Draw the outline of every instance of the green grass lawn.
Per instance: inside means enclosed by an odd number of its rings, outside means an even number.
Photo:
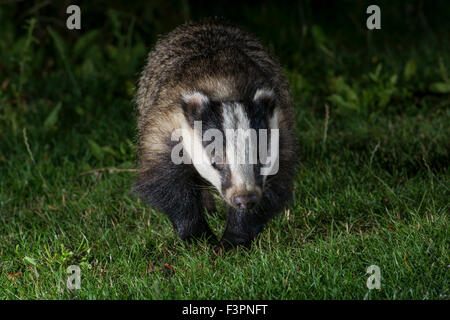
[[[316,24],[304,31],[301,48],[294,43],[284,49],[284,39],[289,37],[288,30],[272,47],[285,67],[295,104],[300,153],[293,200],[289,208],[269,223],[263,233],[248,250],[236,249],[218,256],[207,243],[185,244],[177,238],[168,219],[139,201],[131,191],[135,173],[135,121],[132,102],[139,73],[151,44],[133,32],[133,23],[116,12],[108,13],[111,31],[105,35],[98,29],[87,30],[74,40],[69,40],[64,31],[43,27],[39,20],[31,20],[23,27],[15,26],[6,9],[0,9],[0,220],[0,299],[210,299],[449,299],[449,237],[448,233],[450,122],[450,49],[448,38],[435,36],[399,42],[366,37],[356,46],[344,37],[341,41]],[[70,264],[81,267],[81,290],[66,289],[67,268]],[[366,285],[369,265],[378,265],[381,271],[381,290],[369,290]],[[218,236],[224,230],[224,207],[219,205],[219,212],[207,219]],[[259,34],[266,44],[278,40]]]

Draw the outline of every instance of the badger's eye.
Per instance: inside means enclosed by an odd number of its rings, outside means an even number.
[[[215,169],[220,171],[223,170],[224,166],[222,163],[218,163],[214,162],[212,164],[213,169],[214,167]]]

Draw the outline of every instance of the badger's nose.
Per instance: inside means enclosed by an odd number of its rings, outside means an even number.
[[[237,208],[242,209],[250,209],[254,207],[255,205],[259,200],[259,196],[256,194],[247,194],[243,195],[239,195],[232,198],[232,202]]]

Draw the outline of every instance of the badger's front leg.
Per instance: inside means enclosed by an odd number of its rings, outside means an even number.
[[[183,240],[199,239],[203,237],[213,240],[214,239],[214,235],[207,223],[204,216],[204,209],[200,193],[197,190],[187,189],[183,193],[179,198],[178,195],[172,195],[172,199],[170,205],[163,210],[171,221],[179,237]]]
[[[143,200],[148,204],[166,214],[172,222],[173,226],[179,237],[183,240],[199,239],[203,236],[211,240],[215,239],[214,235],[207,223],[204,216],[204,206],[201,191],[198,187],[198,182],[193,173],[183,166],[176,166],[168,162],[163,162],[156,166],[152,167],[141,175],[137,184],[136,190]]]
[[[227,219],[225,231],[219,244],[219,246],[227,249],[238,245],[249,246],[251,242],[263,229],[264,224],[269,220],[269,217],[264,215],[260,216],[255,211],[249,210],[239,210],[232,207],[227,207]]]

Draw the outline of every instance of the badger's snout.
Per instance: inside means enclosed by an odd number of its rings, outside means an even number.
[[[260,201],[260,197],[258,194],[254,193],[249,193],[247,194],[237,195],[232,198],[232,203],[236,208],[243,209],[251,209]]]

